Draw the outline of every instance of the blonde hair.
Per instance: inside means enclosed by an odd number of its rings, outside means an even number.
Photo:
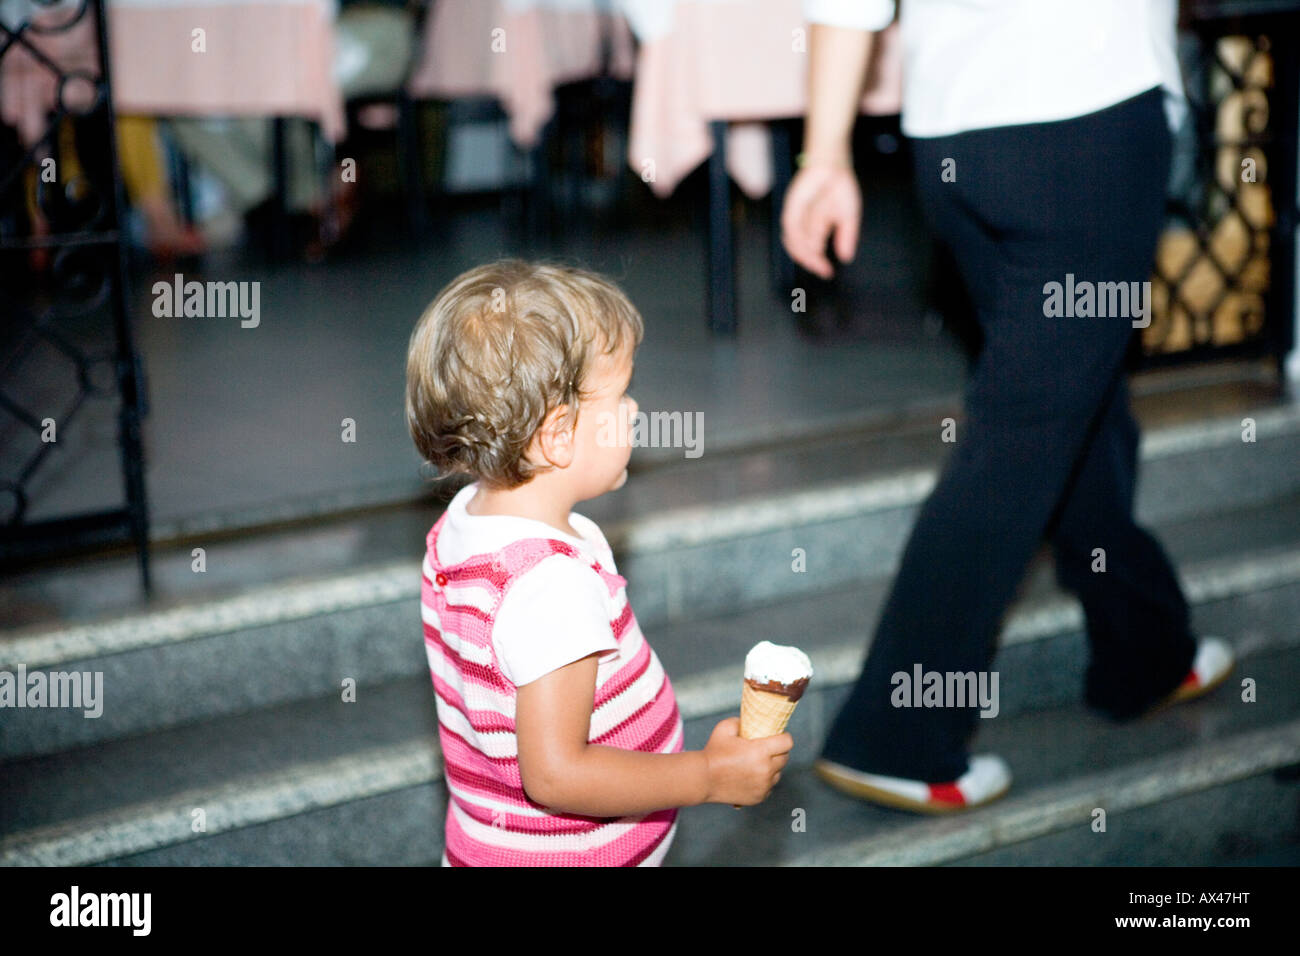
[[[406,417],[412,439],[423,458],[443,474],[466,473],[492,488],[512,488],[529,481],[539,469],[524,458],[530,442],[547,415],[560,405],[569,408],[568,419],[576,423],[577,406],[585,394],[583,385],[598,354],[617,354],[625,345],[638,346],[643,338],[643,319],[617,286],[594,273],[563,265],[505,259],[464,272],[444,287],[422,314],[410,339],[407,360]]]

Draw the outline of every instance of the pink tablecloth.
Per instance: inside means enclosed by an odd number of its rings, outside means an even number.
[[[426,21],[419,60],[407,87],[414,97],[445,99],[485,96],[496,97],[509,117],[510,136],[522,149],[535,145],[554,110],[553,87],[599,75],[602,69],[600,36],[603,25],[611,40],[609,73],[617,78],[631,79],[634,62],[634,42],[626,20],[603,10],[607,4],[577,2],[552,3],[514,0],[436,0]]]
[[[345,130],[342,98],[333,74],[333,3],[329,0],[285,0],[240,2],[180,0],[109,0],[108,13],[114,108],[124,114],[238,116],[301,116],[318,121],[327,140],[341,140]],[[28,144],[45,131],[45,115],[53,106],[57,95],[54,75],[18,44],[0,60],[0,119],[18,130]],[[24,35],[62,68],[100,73],[89,12],[73,29],[64,34]],[[59,23],[69,18],[67,8],[44,13]],[[201,44],[193,31],[203,30]]]
[[[54,106],[58,93],[54,74],[36,60],[22,42],[14,42],[0,60],[0,121],[16,130],[23,145],[30,146],[42,137],[47,128],[46,115]],[[99,59],[95,45],[94,19],[87,12],[70,29],[60,32],[38,33],[33,30],[24,31],[23,37],[66,72],[83,74],[97,78],[99,74]],[[36,24],[54,26],[69,22],[75,15],[75,7],[45,11],[32,5]],[[69,84],[68,92],[85,92],[86,84]],[[6,27],[17,28],[17,21],[6,21]],[[69,108],[78,107],[78,102],[65,103]]]
[[[633,99],[628,162],[658,196],[665,197],[713,151],[708,122],[728,119],[727,163],[729,173],[747,195],[757,199],[769,193],[772,183],[770,140],[765,120],[805,116],[809,26],[803,18],[801,0],[682,0],[667,7],[655,6],[655,35],[642,36]],[[887,115],[901,110],[901,49],[896,23],[879,35],[861,107],[866,114]]]

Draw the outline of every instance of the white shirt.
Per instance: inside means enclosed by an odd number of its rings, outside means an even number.
[[[1167,121],[1176,129],[1186,110],[1175,44],[1177,0],[903,0],[900,21],[904,57],[902,129],[908,136],[929,138],[977,129],[1070,119],[1103,109],[1158,86],[1165,88]],[[895,17],[896,0],[803,0],[804,15],[810,22],[873,31],[882,30]]]
[[[612,630],[611,597],[607,585],[592,568],[564,555],[550,555],[514,582],[497,611],[492,636],[497,659],[505,676],[517,686],[527,684],[558,668],[596,652],[618,651]],[[467,513],[466,506],[478,488],[474,483],[459,491],[447,507],[448,517],[437,539],[437,558],[444,565],[457,564],[476,555],[498,551],[515,540],[540,537],[563,541],[596,559],[607,572],[617,574],[612,552],[596,523],[581,515],[571,512],[568,523],[582,535],[575,538],[541,521],[511,516],[480,516]]]

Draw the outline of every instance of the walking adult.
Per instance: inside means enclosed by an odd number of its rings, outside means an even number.
[[[1179,579],[1158,542],[1133,520],[1138,430],[1131,414],[1123,361],[1135,325],[1146,321],[1135,297],[1116,310],[1053,308],[1050,288],[1115,290],[1148,280],[1162,222],[1171,148],[1170,128],[1185,107],[1175,51],[1176,0],[903,0],[900,23],[904,49],[903,131],[911,140],[916,185],[925,218],[952,252],[984,338],[971,372],[953,450],[913,528],[859,679],[832,726],[815,769],[826,782],[866,800],[919,811],[962,809],[984,804],[1006,793],[1012,777],[1005,761],[993,754],[969,755],[979,707],[898,707],[896,673],[986,673],[993,661],[1001,619],[1042,539],[1052,542],[1058,583],[1078,596],[1085,610],[1090,653],[1083,698],[1090,707],[1122,721],[1165,703],[1199,695],[1227,677],[1234,657],[1225,641],[1193,636]],[[852,166],[851,135],[875,34],[896,16],[894,0],[805,0],[811,53],[805,147],[782,214],[783,240],[793,259],[824,279],[833,274],[826,243],[846,263],[856,247],[863,204]]]

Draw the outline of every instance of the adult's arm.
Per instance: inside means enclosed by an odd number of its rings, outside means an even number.
[[[851,136],[860,105],[867,68],[874,45],[875,33],[885,28],[895,17],[894,0],[804,0],[803,12],[810,25],[809,48],[808,107],[805,128],[804,152],[808,163],[823,162],[851,166]]]
[[[827,238],[833,231],[835,253],[840,262],[850,262],[856,249],[861,219],[861,194],[852,167],[852,134],[861,101],[868,63],[875,43],[875,34],[893,19],[895,8],[892,0],[804,0],[804,13],[810,24],[809,48],[808,109],[805,124],[803,165],[796,174],[787,193],[781,221],[783,242],[792,259],[818,276],[828,279],[834,270],[825,253]]]

